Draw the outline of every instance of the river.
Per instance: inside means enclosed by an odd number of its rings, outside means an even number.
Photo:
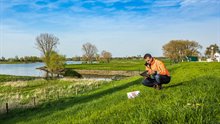
[[[36,63],[20,64],[0,64],[0,74],[12,75],[23,76],[43,76],[44,73],[45,72],[37,69],[36,68],[44,66],[44,63],[40,62],[38,62]],[[83,62],[79,61],[67,61],[66,64],[80,64]]]

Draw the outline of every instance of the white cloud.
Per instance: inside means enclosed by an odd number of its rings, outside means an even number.
[[[220,1],[218,0],[181,0],[180,4],[182,5],[180,6],[186,7],[184,6],[189,6],[196,5],[194,6],[201,4],[220,4]]]
[[[177,0],[167,0],[165,1],[155,1],[153,5],[153,7],[170,7],[175,6],[179,4],[179,1]]]
[[[131,1],[133,0],[100,0],[100,2],[107,3],[115,3],[119,2],[126,3]]]
[[[182,6],[186,6],[194,4],[201,1],[202,0],[182,0],[181,3]],[[204,1],[205,0],[203,0],[203,1]]]

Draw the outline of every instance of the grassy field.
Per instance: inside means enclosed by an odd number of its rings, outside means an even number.
[[[139,70],[143,71],[145,69],[144,66],[144,62],[145,64],[144,60],[117,60],[113,59],[115,60],[110,61],[110,63],[101,63],[85,64],[78,64],[66,65],[66,68],[81,69],[92,70],[96,69],[94,70],[117,70],[134,71],[139,71]],[[161,60],[164,61],[166,65],[168,65],[171,63],[167,60]]]
[[[4,75],[0,75],[0,84],[2,82],[15,81],[20,81],[33,80],[37,78],[38,77],[24,76],[18,76]]]
[[[63,78],[65,79],[55,80],[49,80],[49,81],[42,79],[40,79],[32,81],[24,81],[8,82],[4,82],[0,83],[0,113],[5,113],[5,104],[8,103],[11,110],[17,108],[27,108],[34,107],[43,103],[50,102],[61,99],[65,98],[72,97],[75,95],[79,95],[88,91],[93,90],[97,88],[101,85],[105,83],[106,83],[110,82],[106,80],[82,79],[77,79]]]
[[[105,83],[98,88],[79,95],[70,95],[64,98],[47,102],[30,109],[25,109],[11,110],[9,114],[0,115],[0,123],[10,124],[11,123],[49,123],[47,124],[56,123],[61,123],[65,124],[70,123],[132,123],[144,123],[148,124],[155,123],[173,123],[177,124],[192,123],[206,123],[213,124],[220,123],[220,63],[182,63],[168,66],[172,76],[172,81],[168,84],[164,86],[163,90],[156,90],[146,87],[141,84],[142,78],[140,77],[131,77],[118,81],[114,81],[110,83]],[[134,99],[128,99],[126,92],[138,90],[140,91],[140,95]],[[6,90],[0,93],[3,94],[8,92]]]
[[[85,64],[78,64],[66,65],[66,68],[81,69],[92,70],[96,69],[94,70],[127,70],[138,71],[139,69],[143,70],[144,68],[143,63],[144,65],[144,61],[142,60],[126,60],[128,61],[124,60],[113,60],[109,63],[101,63]]]

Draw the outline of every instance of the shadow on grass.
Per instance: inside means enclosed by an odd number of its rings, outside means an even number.
[[[200,76],[202,77],[198,77],[191,80],[185,81],[170,85],[166,86],[166,83],[165,86],[163,88],[165,89],[177,87],[185,85],[194,85],[203,84],[205,86],[209,84],[205,82],[207,82],[214,81],[212,82],[217,81],[219,81],[220,79],[220,78],[212,76]]]
[[[73,106],[77,104],[81,104],[89,102],[95,99],[98,99],[108,94],[111,94],[127,88],[134,85],[140,84],[140,83],[142,79],[141,78],[134,81],[128,83],[113,87],[113,86],[109,88],[90,95],[81,96],[77,96],[66,98],[60,99],[56,101],[46,103],[38,106],[34,108],[24,109],[18,109],[13,110],[8,114],[4,114],[0,115],[0,123],[8,123],[5,121],[10,121],[10,120],[19,116],[19,120],[16,120],[16,123],[18,123],[18,121],[23,121],[27,119],[35,119],[39,117],[44,117],[56,111],[67,109],[69,107]],[[76,112],[79,111],[78,109]],[[35,116],[38,115],[38,117]]]

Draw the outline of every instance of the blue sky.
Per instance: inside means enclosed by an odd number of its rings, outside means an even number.
[[[20,56],[32,56],[30,55],[40,56],[40,52],[35,47],[35,38],[41,33],[52,33],[60,39],[60,43],[58,46],[59,53],[66,55],[68,57],[78,56],[82,55],[82,45],[87,42],[89,42],[97,46],[99,53],[103,50],[106,50],[110,52],[115,56],[131,56],[142,55],[146,53],[150,53],[154,56],[163,56],[162,46],[172,40],[182,39],[183,40],[193,40],[198,42],[204,47],[201,51],[203,54],[206,47],[215,43],[220,46],[220,0],[30,0],[0,0],[0,56],[9,57]]]

